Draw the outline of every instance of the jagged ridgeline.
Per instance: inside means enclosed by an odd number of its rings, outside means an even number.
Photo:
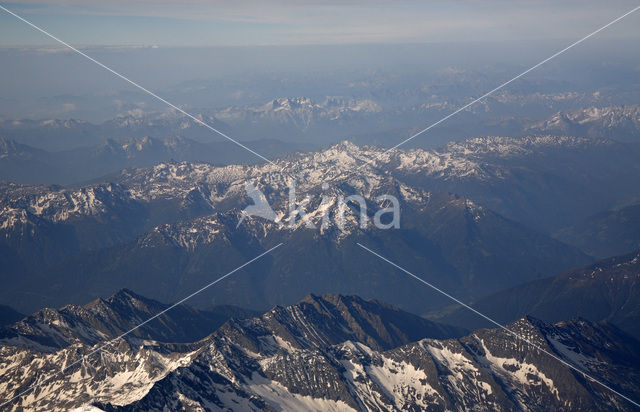
[[[431,322],[378,301],[335,295],[310,295],[291,307],[277,306],[257,317],[231,318],[216,331],[195,342],[171,343],[161,339],[185,337],[173,325],[195,310],[183,306],[159,319],[169,326],[165,332],[146,330],[123,339],[91,355],[11,405],[22,410],[79,410],[104,411],[281,410],[355,411],[366,410],[468,410],[472,408],[491,410],[633,410],[633,405],[501,329],[468,332]],[[17,345],[18,340],[7,341],[0,347],[3,397],[9,397],[59,370],[61,366],[95,350],[101,344],[87,339],[86,330],[104,311],[112,312],[116,323],[97,328],[103,339],[108,339],[146,314],[146,308],[165,305],[124,290],[112,297],[79,308],[51,311],[48,317],[37,314],[11,327],[14,333],[32,342],[33,329],[54,338],[64,332],[66,343],[46,351]],[[637,399],[640,380],[639,342],[612,326],[576,320],[550,325],[527,316],[507,326],[541,348],[595,376],[617,390]]]

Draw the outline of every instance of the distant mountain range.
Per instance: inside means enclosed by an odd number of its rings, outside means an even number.
[[[192,108],[188,110],[197,118],[239,141],[255,142],[276,140],[305,147],[323,147],[348,138],[358,144],[391,147],[468,103],[467,95],[451,98],[444,97],[449,93],[460,94],[460,79],[451,78],[444,89],[431,85],[422,89],[406,90],[399,94],[388,89],[351,96],[282,96],[258,103],[242,104],[210,109]],[[421,137],[408,142],[404,147],[436,148],[446,143],[484,135],[522,136],[536,134],[567,135],[575,137],[609,138],[617,141],[638,142],[640,138],[640,105],[612,105],[621,101],[638,102],[634,90],[592,93],[563,91],[555,93],[527,93],[502,91],[468,108],[457,115],[454,123],[443,123]],[[0,120],[0,137],[40,149],[54,152],[99,146],[108,140],[139,139],[148,136],[160,139],[178,136],[201,143],[226,142],[224,138],[196,121],[174,111],[158,112],[143,112],[137,109],[97,124],[75,119],[20,119]],[[469,90],[479,87],[466,79]],[[482,88],[470,94],[480,93]]]
[[[385,173],[390,173],[412,185],[431,191],[447,191],[467,197],[505,216],[550,233],[601,211],[637,202],[640,197],[639,165],[636,160],[640,155],[640,143],[621,143],[610,140],[543,135],[520,138],[492,137],[475,138],[432,150],[396,150],[388,162],[379,160],[374,164]],[[122,139],[110,139],[94,146],[59,152],[48,152],[9,140],[0,139],[0,179],[22,184],[51,183],[65,184],[118,179],[113,175],[124,168],[139,168],[172,161],[203,162],[221,165],[236,163],[254,164],[259,158],[230,142],[204,143],[178,137],[162,139],[141,137]],[[254,150],[268,157],[283,156],[285,160],[276,160],[284,166],[292,161],[285,154],[309,148],[305,145],[264,140],[245,143]],[[351,146],[345,153],[356,162],[367,161],[382,153],[383,149]],[[309,156],[299,155],[300,162]]]
[[[281,97],[259,105],[233,106],[194,112],[196,118],[235,139],[249,142],[272,141],[277,140],[307,147],[314,143],[324,145],[348,136],[354,130],[358,131],[375,129],[375,116],[380,116],[382,110],[379,104],[368,98],[327,97],[320,100],[311,99],[307,97]],[[194,142],[205,143],[228,142],[225,138],[204,126],[200,122],[176,112],[144,113],[125,113],[98,124],[73,119],[17,120],[0,120],[0,136],[27,145],[51,151],[62,151],[97,146],[108,140],[135,139],[152,136],[164,139],[170,136],[181,136]],[[396,123],[401,123],[403,119],[397,119]],[[238,155],[234,152],[229,155]]]
[[[0,121],[0,131],[1,137],[41,149],[54,152],[97,146],[110,139],[117,140],[121,139],[142,138],[146,136],[159,136],[163,138],[170,136],[184,136],[191,139],[203,135],[207,137],[206,142],[221,142],[225,139],[193,120],[173,113],[159,113],[142,116],[131,114],[119,116],[99,124],[73,119],[50,119],[36,120],[28,119]],[[223,132],[229,132],[228,127],[214,118],[198,115],[201,120]]]
[[[0,179],[23,184],[46,183],[66,185],[88,182],[118,172],[123,169],[134,167],[148,167],[158,163],[172,161],[206,162],[219,165],[236,164],[255,164],[263,160],[231,141],[203,143],[180,137],[174,137],[159,139],[146,136],[138,138],[109,139],[94,146],[51,152],[18,143],[12,140],[0,138]],[[241,143],[258,153],[269,158],[310,148],[310,146],[265,139]]]
[[[377,301],[367,301],[355,296],[310,295],[295,305],[284,307],[277,306],[260,316],[246,319],[231,319],[206,338],[193,343],[165,343],[161,341],[122,339],[107,348],[81,358],[99,346],[79,341],[56,351],[46,353],[18,346],[0,346],[0,385],[5,400],[39,382],[43,383],[32,392],[12,401],[10,407],[25,410],[158,410],[310,410],[467,410],[474,407],[495,410],[546,410],[567,408],[585,410],[633,410],[632,404],[501,329],[479,330],[462,337],[462,331],[427,321]],[[576,320],[551,325],[526,316],[507,326],[540,347],[633,399],[640,395],[640,359],[637,354],[640,343],[612,326]],[[117,318],[132,323],[140,321],[128,307],[147,300],[126,291],[103,301],[106,309],[118,312]],[[94,315],[78,311],[76,336],[83,336]],[[69,369],[47,381],[42,380],[76,360]],[[56,326],[56,320],[50,319],[43,322]]]
[[[535,133],[564,134],[568,135],[615,139],[619,141],[640,141],[640,105],[635,105],[622,106],[591,107],[568,111],[559,112],[548,119],[530,125],[525,128],[526,133]]]
[[[481,299],[471,306],[500,322],[510,322],[524,315],[533,315],[546,321],[553,322],[578,316],[594,321],[606,321],[614,324],[635,337],[640,339],[640,249],[629,254],[606,259],[581,269],[574,270],[549,278],[523,284]],[[436,318],[440,321],[468,328],[484,327],[490,324],[464,308],[456,308],[453,312]]]

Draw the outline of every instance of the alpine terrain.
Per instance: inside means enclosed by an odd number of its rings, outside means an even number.
[[[547,410],[551,409],[610,410],[632,410],[632,405],[540,350],[544,350],[631,396],[638,396],[640,358],[634,356],[640,343],[613,326],[577,319],[551,325],[527,316],[506,327],[535,344],[536,348],[501,329],[483,329],[470,333],[431,322],[380,302],[340,295],[308,296],[293,306],[276,306],[261,316],[242,319],[232,318],[208,336],[191,343],[168,343],[143,331],[133,336],[97,343],[87,338],[86,325],[95,321],[96,304],[118,317],[120,323],[137,322],[139,314],[127,309],[144,303],[160,305],[125,290],[110,298],[74,311],[75,326],[66,323],[66,336],[74,338],[60,348],[43,352],[42,348],[15,346],[18,341],[3,343],[0,383],[8,397],[36,384],[32,394],[15,401],[3,410],[90,410],[94,411],[147,410],[345,410]],[[61,319],[36,317],[28,322],[45,332],[51,325],[51,337],[60,336]],[[105,341],[117,334],[116,330],[101,329],[98,333]],[[32,333],[18,324],[11,327],[18,335]],[[71,365],[64,376],[54,374],[64,364]],[[158,319],[170,327],[175,319],[164,316]],[[182,306],[180,313],[193,310]],[[169,338],[185,337],[175,333]]]

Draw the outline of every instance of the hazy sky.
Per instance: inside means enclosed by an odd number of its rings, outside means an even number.
[[[164,0],[43,0],[36,2],[4,2],[0,4],[74,46],[85,47],[91,56],[149,88],[161,91],[179,103],[205,107],[237,103],[232,98],[237,94],[258,103],[287,92],[292,95],[308,94],[310,85],[317,94],[339,94],[334,85],[379,70],[391,73],[416,73],[424,77],[427,71],[452,66],[500,75],[489,86],[509,78],[637,6],[639,1],[545,0],[369,1],[348,0],[302,1],[225,1],[184,0],[179,2]],[[4,11],[0,9],[0,117],[28,117],[73,116],[94,120],[114,116],[114,101],[139,102],[142,96],[132,86],[60,45]],[[577,71],[601,86],[611,77],[626,79],[630,69],[640,67],[640,10],[527,76],[530,80],[563,66],[562,74],[553,74],[558,81],[576,82]],[[215,93],[210,90],[183,95],[183,89],[204,87],[209,82],[214,85]],[[625,75],[611,73],[623,66]],[[238,78],[249,83],[236,86]]]
[[[377,1],[338,0],[316,1],[253,1],[185,0],[180,2],[164,0],[44,0],[33,2],[5,2],[1,4],[66,41],[79,45],[130,45],[197,46],[362,43],[398,42],[487,41],[544,39],[577,39],[638,5],[638,1],[622,0],[595,1],[589,0],[536,0]],[[47,45],[53,42],[0,9],[0,46]],[[622,38],[639,37],[640,11],[602,33],[601,37]]]

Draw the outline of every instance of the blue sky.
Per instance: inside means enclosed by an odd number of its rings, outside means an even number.
[[[574,39],[582,36],[638,5],[637,1],[623,0],[600,1],[498,0],[477,1],[467,0],[441,1],[361,1],[357,0],[297,1],[222,1],[186,0],[178,3],[164,0],[111,1],[81,0],[46,0],[38,2],[5,2],[1,4],[66,41],[79,45],[231,46],[238,45],[279,45],[407,42],[452,42],[546,39]],[[49,45],[53,42],[0,9],[0,46]],[[639,37],[640,16],[639,12],[604,33],[602,37],[617,38]]]

